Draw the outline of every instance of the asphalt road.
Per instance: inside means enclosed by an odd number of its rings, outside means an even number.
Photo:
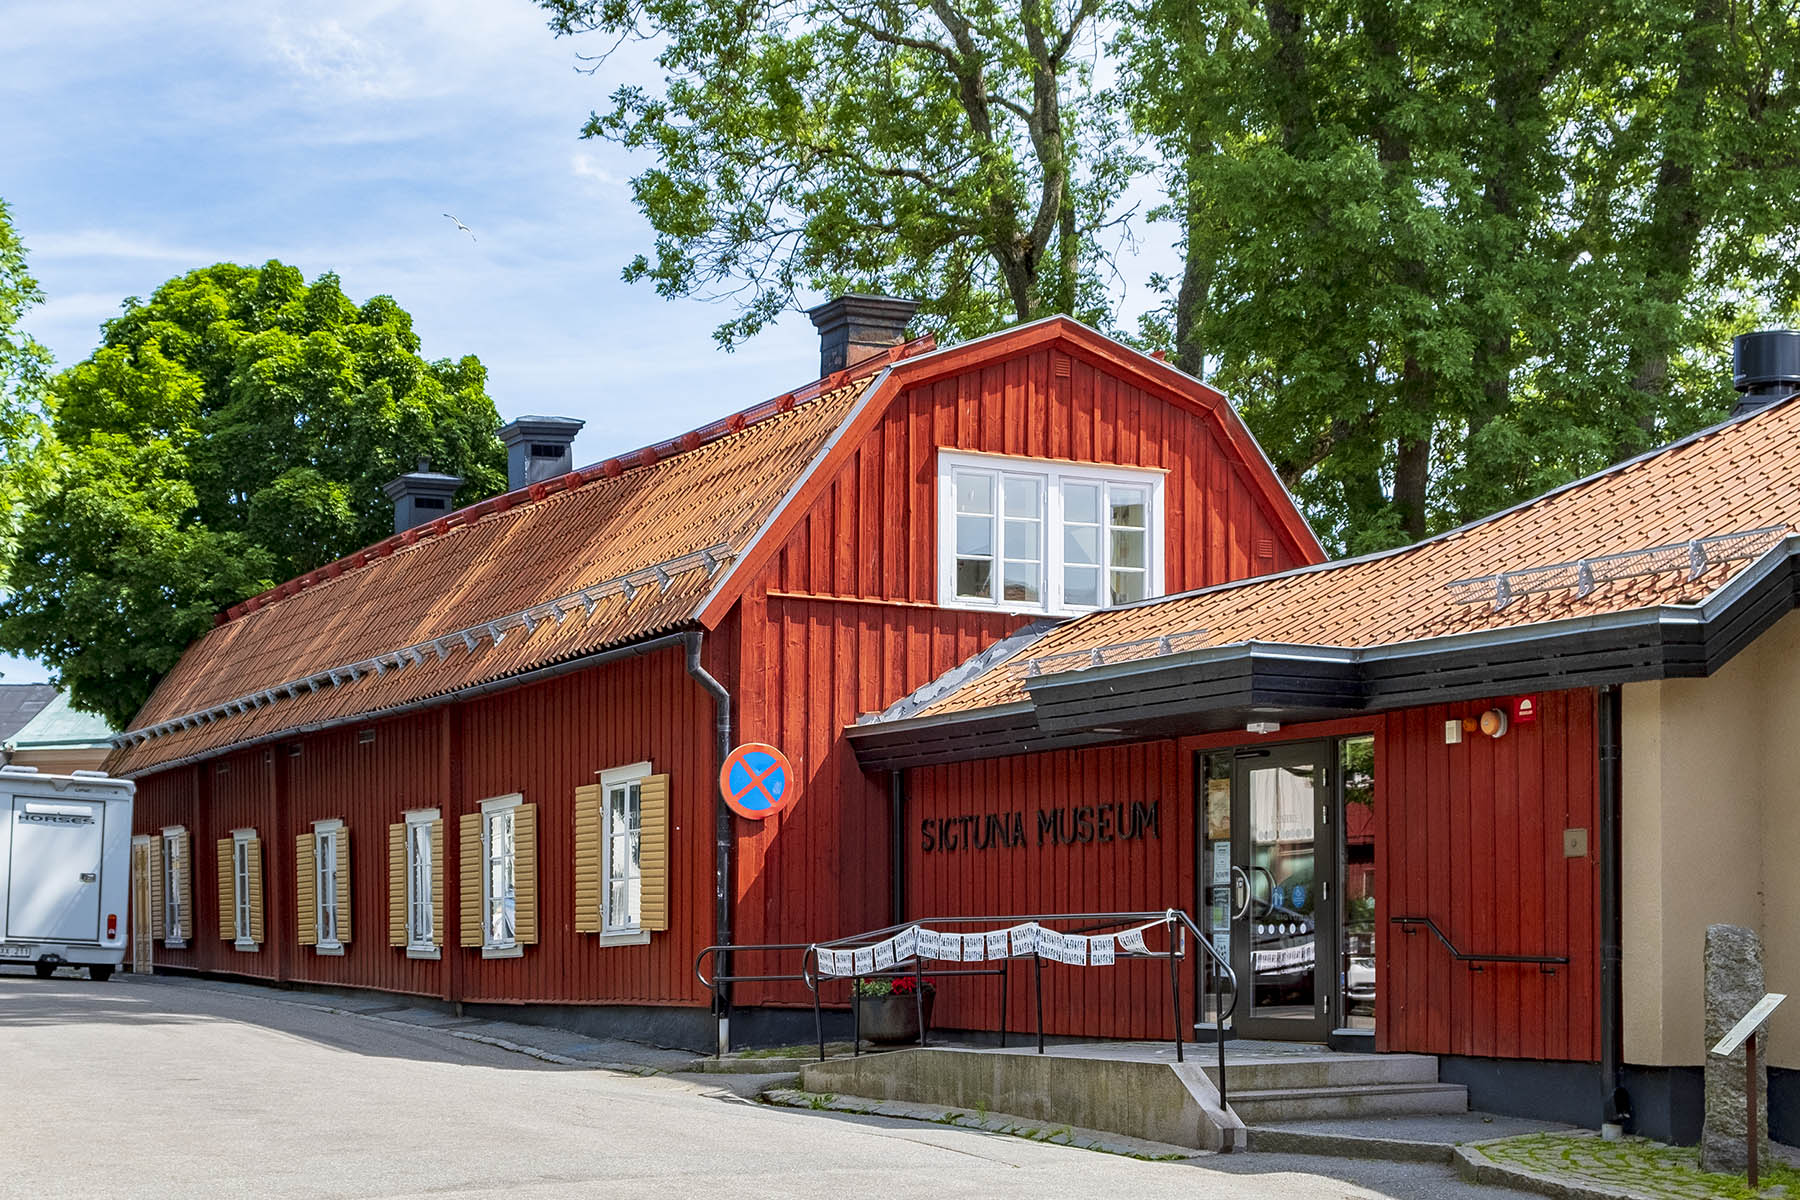
[[[595,1195],[905,1197],[977,1196],[1182,1198],[1275,1197],[1306,1200],[1383,1194],[1272,1161],[1157,1163],[943,1126],[771,1108],[731,1097],[701,1082],[559,1066],[434,1030],[323,1012],[269,998],[120,977],[103,984],[0,974],[0,1191],[3,1196],[548,1197]]]

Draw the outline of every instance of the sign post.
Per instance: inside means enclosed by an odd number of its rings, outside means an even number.
[[[1726,1058],[1741,1045],[1745,1046],[1747,1071],[1746,1092],[1747,1183],[1753,1191],[1758,1183],[1758,1149],[1760,1138],[1760,1123],[1758,1119],[1756,1031],[1786,998],[1785,994],[1768,993],[1710,1050],[1714,1054]]]

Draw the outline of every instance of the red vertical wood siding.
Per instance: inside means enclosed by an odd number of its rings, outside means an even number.
[[[1175,592],[1300,564],[1309,552],[1293,543],[1209,416],[1117,378],[1078,356],[1043,348],[908,388],[892,401],[838,471],[822,481],[766,571],[749,583],[741,604],[740,738],[781,746],[795,763],[806,791],[792,812],[756,826],[740,820],[736,887],[739,942],[782,942],[839,936],[887,923],[891,874],[885,779],[862,773],[840,733],[845,725],[910,693],[1032,619],[1022,615],[937,608],[937,456],[942,449],[1107,463],[1164,470],[1165,589]],[[797,998],[790,990],[746,987],[739,998],[749,1002]]]
[[[1564,858],[1562,830],[1598,827],[1594,693],[1579,691],[1541,695],[1539,719],[1496,740],[1471,734],[1459,745],[1444,744],[1445,721],[1478,715],[1490,702],[1398,711],[1370,722],[1288,727],[1280,741],[1371,732],[1375,735],[1378,1049],[1488,1057],[1592,1061],[1598,1058],[1598,871],[1595,857]],[[913,770],[909,775],[907,902],[912,915],[1194,908],[1194,753],[1240,742],[1243,735],[1225,734],[1118,748],[1055,752]],[[1046,1031],[1076,1036],[1164,1037],[1170,1029],[1167,973],[1138,962],[1109,970],[1045,966]],[[1040,808],[1160,800],[1161,838],[1108,844],[1038,846],[1035,821]],[[1026,846],[920,853],[922,820],[1017,810],[1025,814]],[[1463,952],[1563,956],[1571,962],[1548,975],[1531,965],[1488,964],[1479,973],[1456,963],[1429,932],[1407,935],[1389,923],[1395,915],[1429,916]],[[993,1028],[998,985],[948,979],[937,1000],[945,1027]],[[1028,974],[1016,974],[1009,1024],[1018,1030],[1031,1018]]]

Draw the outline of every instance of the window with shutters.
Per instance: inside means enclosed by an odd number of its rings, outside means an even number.
[[[645,762],[601,772],[602,801],[601,828],[602,848],[601,931],[604,936],[631,935],[641,932],[643,888],[642,785],[651,772],[651,764]]]
[[[1157,471],[947,452],[939,455],[939,603],[947,606],[1064,613],[1130,603],[1163,593],[1161,542],[1163,474]]]
[[[435,954],[438,948],[434,906],[435,900],[433,881],[434,860],[432,843],[434,827],[439,815],[436,810],[407,812],[405,819],[405,879],[406,943],[409,951]]]
[[[255,924],[252,857],[257,833],[252,829],[233,830],[232,841],[232,873],[234,946],[240,950],[254,950],[258,948],[254,936]]]
[[[188,923],[189,915],[183,902],[183,879],[188,867],[184,859],[185,828],[169,827],[162,830],[162,876],[163,938],[166,946],[177,948],[185,947],[189,934]]]
[[[516,818],[522,797],[516,795],[484,801],[482,805],[482,834],[483,948],[487,951],[507,952],[517,950],[517,901]]]
[[[343,954],[343,944],[340,934],[340,876],[349,866],[344,860],[342,841],[343,825],[341,820],[314,822],[314,873],[316,906],[315,919],[316,951],[323,954]]]

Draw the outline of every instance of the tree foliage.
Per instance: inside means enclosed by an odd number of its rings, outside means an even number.
[[[1392,544],[1458,523],[1696,427],[1729,407],[1728,334],[1795,313],[1800,250],[1799,27],[1793,7],[1762,0],[1423,0],[1145,0],[1122,40],[1136,118],[1160,146],[1186,266],[1151,334],[1173,346],[1181,366],[1209,372],[1235,399],[1327,539],[1352,550]]]
[[[223,607],[391,534],[392,510],[380,486],[423,460],[467,480],[457,500],[467,503],[505,488],[504,453],[496,435],[499,422],[478,360],[423,360],[408,314],[385,295],[354,305],[329,273],[307,284],[297,269],[272,261],[259,269],[222,263],[167,281],[146,303],[128,299],[122,315],[106,323],[100,348],[53,380],[54,432],[61,472],[52,489],[23,514],[11,595],[0,607],[0,646],[38,658],[56,670],[75,704],[126,724],[158,680]]]
[[[727,346],[754,333],[807,291],[880,290],[923,300],[923,316],[949,336],[969,336],[1054,311],[1105,321],[1109,241],[1120,196],[1137,169],[1117,104],[1095,82],[1100,0],[1024,0],[1015,7],[986,0],[541,0],[557,33],[660,40],[663,88],[619,87],[608,111],[593,113],[583,133],[653,153],[655,162],[631,181],[635,200],[655,230],[654,251],[627,266],[626,279],[648,279],[664,296],[731,296],[738,307],[717,333]]]
[[[50,353],[21,328],[25,314],[44,299],[41,288],[29,270],[25,245],[12,224],[10,207],[0,199],[0,581],[15,551],[19,512],[43,490],[51,468],[43,442],[43,395],[51,364]]]

